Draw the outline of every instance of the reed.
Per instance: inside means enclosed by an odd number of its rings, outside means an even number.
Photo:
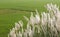
[[[31,14],[30,18],[29,18],[25,16],[23,17],[25,18],[27,22],[26,29],[23,28],[24,24],[23,26],[23,21],[17,21],[19,22],[15,23],[15,27],[14,27],[11,29],[9,35],[8,33],[8,37],[60,37],[60,13],[59,8],[55,3],[55,5],[51,3],[52,4],[47,4],[46,7],[48,11],[49,12],[42,12],[40,16],[39,13],[36,8],[35,12],[36,10],[36,14],[34,16],[32,11]]]

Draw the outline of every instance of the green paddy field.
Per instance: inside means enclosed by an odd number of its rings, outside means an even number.
[[[60,7],[60,0],[0,0],[0,37],[7,37],[9,32],[12,27],[14,27],[14,23],[20,21],[18,20],[23,20],[25,25],[27,23],[25,22],[26,20],[22,17],[25,16],[29,17],[30,16],[30,12],[35,12],[35,8],[36,9],[40,12],[45,12],[43,11],[47,12],[46,8],[44,7],[47,3],[51,3],[56,4]]]

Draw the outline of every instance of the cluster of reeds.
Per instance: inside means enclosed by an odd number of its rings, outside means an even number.
[[[60,37],[60,14],[59,7],[57,5],[53,5],[51,2],[51,4],[47,4],[46,9],[47,7],[48,12],[42,12],[40,16],[38,12],[36,9],[36,13],[34,17],[33,12],[31,12],[31,14],[30,18],[27,18],[25,15],[24,18],[25,19],[27,20],[27,24],[25,29],[22,27],[24,26],[22,21],[17,21],[19,22],[15,23],[15,27],[14,27],[11,29],[9,35],[8,33],[8,37]]]

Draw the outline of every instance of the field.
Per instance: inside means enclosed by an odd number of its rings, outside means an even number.
[[[45,11],[46,12],[47,11],[45,7],[43,6],[46,5],[48,3],[52,3],[57,4],[60,8],[60,3],[59,5],[60,1],[60,0],[0,0],[0,37],[7,37],[8,34],[10,30],[14,25],[15,22],[17,22],[22,19],[25,23],[25,21],[23,17],[24,16],[30,17],[28,16],[30,16],[30,12],[35,12],[35,8],[36,9],[40,12],[44,12]]]

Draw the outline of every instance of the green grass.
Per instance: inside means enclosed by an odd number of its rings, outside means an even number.
[[[21,13],[14,13],[4,14],[0,15],[0,37],[7,37],[7,35],[12,27],[13,27],[15,22],[17,22],[21,19],[25,19],[23,17],[24,15],[28,15],[30,13],[23,12],[19,12]]]
[[[48,3],[52,3],[50,2],[54,3],[59,4],[59,0],[52,0],[54,1],[50,0],[0,0],[0,8],[11,8],[23,10],[35,10],[36,8],[40,11],[45,11],[44,5],[46,5]],[[44,9],[43,10],[43,8],[44,8]]]
[[[60,6],[59,2],[60,2],[59,0],[52,0],[54,1],[50,0],[0,0],[0,37],[7,37],[8,34],[10,30],[14,25],[15,22],[17,22],[22,19],[23,20],[25,19],[23,17],[24,15],[29,17],[30,16],[30,12],[36,10],[34,9],[38,9],[39,12],[47,11],[46,10],[44,7],[44,5],[48,4],[46,3],[51,3],[51,2],[55,4],[55,3]],[[5,10],[6,9],[8,10]],[[21,12],[21,10],[22,10],[22,11]],[[24,22],[25,22],[25,21],[24,20]]]

